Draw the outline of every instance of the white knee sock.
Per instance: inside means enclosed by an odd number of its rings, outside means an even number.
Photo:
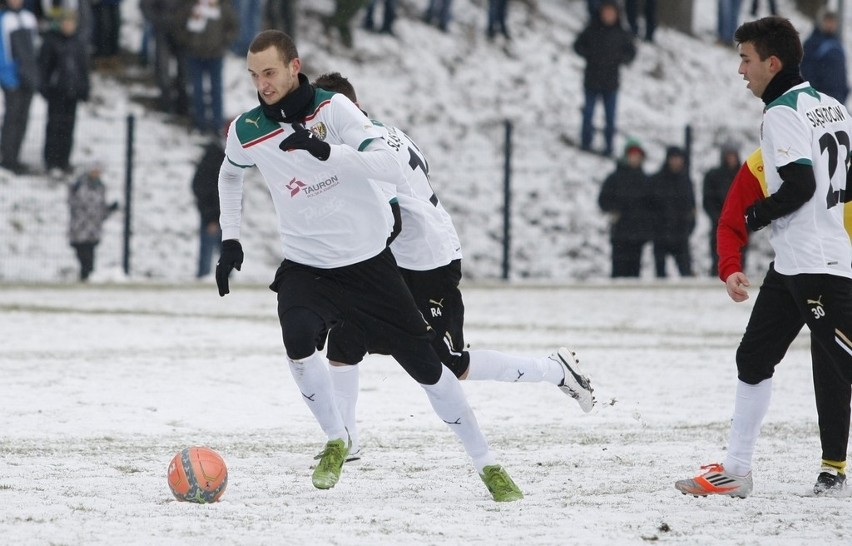
[[[321,427],[330,440],[339,439],[347,441],[348,435],[336,404],[326,358],[318,351],[308,357],[300,360],[288,360],[291,373],[301,393],[303,399]]]
[[[481,474],[485,466],[496,464],[495,458],[490,450],[486,440],[480,429],[475,416],[467,401],[465,394],[458,379],[446,366],[442,366],[442,376],[435,385],[421,385],[425,391],[435,412],[453,431],[460,439],[467,453],[471,458],[476,470]]]
[[[771,397],[772,380],[771,378],[754,385],[750,385],[741,381],[737,383],[735,406],[729,438],[727,455],[723,464],[726,470],[735,475],[743,476],[749,473],[752,467],[752,458],[762,422],[767,412]]]
[[[525,357],[509,355],[494,350],[473,350],[469,352],[470,357],[468,373],[466,380],[491,380],[507,382],[547,382],[558,386],[564,378],[564,366],[560,363],[547,357]]]
[[[356,408],[359,390],[359,367],[355,365],[332,366],[329,369],[335,397],[338,408],[351,440],[350,452],[354,453],[360,448],[356,423]]]

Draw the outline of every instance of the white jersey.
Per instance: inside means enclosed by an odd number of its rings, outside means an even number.
[[[400,207],[402,226],[401,232],[390,246],[399,267],[417,271],[426,271],[447,265],[452,261],[462,257],[460,241],[450,216],[438,199],[432,188],[428,178],[428,165],[419,149],[403,131],[395,127],[386,127],[388,135],[387,140],[403,171],[404,177],[398,180],[396,186],[396,194]]]
[[[852,121],[846,108],[834,99],[813,89],[806,81],[792,88],[766,107],[761,132],[761,146],[763,151],[767,188],[770,195],[778,190],[782,182],[778,172],[779,168],[792,163],[812,165],[816,182],[816,190],[812,198],[793,213],[772,221],[770,241],[775,252],[775,268],[780,274],[791,275],[805,273],[834,275],[852,278],[852,247],[848,232],[844,229],[843,206],[852,132]]]
[[[402,176],[400,167],[384,140],[386,130],[375,126],[348,99],[317,89],[314,103],[314,112],[305,119],[305,127],[331,146],[330,158],[322,162],[303,150],[283,152],[278,145],[293,132],[292,125],[269,120],[260,106],[241,115],[231,124],[226,145],[226,156],[219,178],[222,239],[238,239],[240,234],[243,170],[251,166],[257,166],[268,185],[278,218],[283,253],[286,258],[301,264],[322,268],[336,268],[360,262],[379,254],[385,247],[393,226],[393,218],[389,204],[378,183],[390,184]]]

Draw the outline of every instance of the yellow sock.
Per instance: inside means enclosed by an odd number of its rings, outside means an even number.
[[[846,461],[837,461],[822,459],[822,466],[831,468],[836,470],[838,473],[845,474]]]

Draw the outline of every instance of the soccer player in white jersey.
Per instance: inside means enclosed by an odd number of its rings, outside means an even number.
[[[443,365],[429,342],[429,327],[418,310],[387,246],[394,222],[389,202],[377,183],[391,184],[403,174],[384,138],[386,131],[373,125],[360,110],[345,97],[315,89],[303,74],[296,46],[286,33],[270,29],[255,36],[247,55],[247,68],[258,94],[259,106],[239,116],[230,126],[224,159],[218,179],[223,240],[216,276],[220,296],[229,293],[229,274],[242,266],[243,252],[239,241],[244,170],[255,165],[266,180],[276,210],[284,258],[270,287],[278,294],[278,314],[289,367],[304,400],[328,439],[312,477],[313,486],[324,490],[336,485],[351,443],[336,403],[327,362],[320,352],[327,334],[338,322],[352,324],[362,332],[368,349],[385,348],[423,388],[436,413],[458,436],[495,501],[514,501],[524,497],[490,450],[456,376]]]
[[[463,336],[464,306],[459,284],[461,277],[461,245],[451,218],[433,190],[428,177],[428,164],[417,145],[399,128],[387,126],[387,141],[401,165],[404,176],[396,182],[395,191],[401,211],[401,231],[391,244],[391,249],[417,305],[437,335],[433,340],[433,346],[444,364],[460,379],[514,382],[549,382],[576,400],[584,411],[591,411],[594,401],[589,380],[580,368],[572,352],[563,347],[546,357],[526,357],[510,355],[490,350],[467,350]],[[360,454],[355,415],[358,390],[358,365],[367,351],[355,328],[343,324],[329,332],[327,355],[332,366],[332,379],[340,408],[354,445],[347,460],[359,459]],[[316,78],[314,83],[318,88],[343,94],[358,106],[356,93],[351,83],[339,73],[329,73]]]
[[[852,125],[847,109],[833,98],[820,93],[801,79],[799,68],[803,50],[797,31],[786,18],[770,17],[742,24],[735,33],[741,59],[739,70],[751,92],[765,103],[760,139],[763,152],[768,197],[760,199],[747,209],[744,221],[752,231],[771,225],[770,241],[776,254],[760,289],[737,353],[738,385],[725,462],[704,466],[705,472],[693,478],[679,481],[674,486],[685,494],[704,496],[711,494],[745,497],[752,492],[752,459],[759,432],[770,401],[772,377],[776,367],[805,323],[811,331],[814,375],[833,373],[847,385],[852,384],[852,245],[844,228],[843,203],[847,201]],[[816,495],[836,494],[844,488],[846,461],[824,461],[813,490]],[[730,297],[746,299],[749,280],[743,272],[734,272],[725,281]]]

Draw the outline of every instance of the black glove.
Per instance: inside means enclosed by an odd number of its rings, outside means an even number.
[[[284,151],[299,150],[303,150],[307,151],[316,158],[322,161],[328,160],[330,153],[330,145],[320,139],[311,131],[306,129],[302,126],[294,123],[292,127],[295,132],[291,135],[287,137],[279,144],[279,148]]]
[[[754,204],[747,209],[745,215],[745,222],[748,229],[754,232],[759,231],[771,223],[771,221],[762,217],[757,210],[757,204]]]
[[[233,269],[240,270],[244,258],[244,254],[242,249],[241,244],[238,240],[231,239],[222,241],[220,257],[216,267],[215,276],[219,294],[222,297],[229,293],[229,275]]]

